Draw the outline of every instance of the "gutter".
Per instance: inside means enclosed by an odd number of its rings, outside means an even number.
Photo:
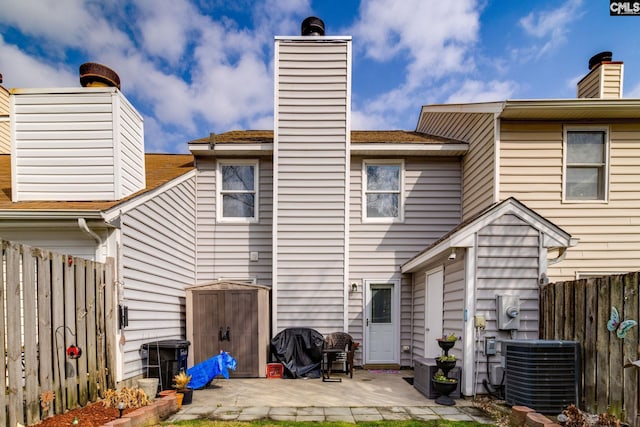
[[[88,227],[87,223],[85,219],[81,217],[80,216],[77,220],[79,228],[85,233],[93,238],[99,245],[103,245],[104,243],[104,239],[100,238],[100,236]]]

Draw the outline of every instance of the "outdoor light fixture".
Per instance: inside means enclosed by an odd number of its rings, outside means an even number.
[[[456,259],[457,254],[456,253],[456,248],[452,248],[450,255],[448,256],[448,260],[452,261]]]

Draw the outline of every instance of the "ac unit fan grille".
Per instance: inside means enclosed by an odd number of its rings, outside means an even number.
[[[580,368],[579,346],[577,342],[572,341],[518,340],[503,341],[503,354],[505,358],[505,401],[511,405],[522,405],[527,406],[541,413],[558,414],[570,404],[579,404]]]

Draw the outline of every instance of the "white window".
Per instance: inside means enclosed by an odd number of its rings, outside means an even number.
[[[363,187],[363,217],[368,220],[389,222],[390,221],[401,221],[403,218],[403,196],[402,192],[403,184],[403,161],[365,161],[363,171],[364,180]]]
[[[563,183],[564,187],[564,201],[606,201],[608,188],[608,132],[606,128],[598,127],[566,127],[565,131],[564,156],[565,166]]]
[[[219,221],[244,222],[254,222],[258,220],[258,160],[234,161],[218,161],[217,176],[218,188],[217,207],[217,216]]]

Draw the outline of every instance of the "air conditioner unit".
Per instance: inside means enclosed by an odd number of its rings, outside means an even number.
[[[543,414],[558,414],[570,404],[579,405],[581,377],[580,366],[580,350],[579,343],[574,341],[544,340],[507,340],[502,342],[502,354],[504,358],[505,372],[505,402],[510,405],[521,405],[529,407]]]

